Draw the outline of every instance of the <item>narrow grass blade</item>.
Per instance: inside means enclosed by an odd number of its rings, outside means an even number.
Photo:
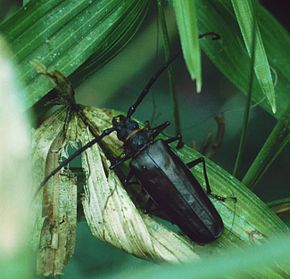
[[[178,97],[176,93],[174,82],[173,64],[168,66],[168,71],[169,89],[171,97],[172,103],[173,116],[175,127],[175,133],[177,134],[181,133],[180,126],[180,120],[178,102]],[[172,51],[171,50],[168,31],[166,22],[164,9],[165,5],[164,4],[164,0],[158,0],[158,13],[160,21],[162,33],[165,58],[166,61],[170,61],[169,60],[173,55]]]
[[[254,73],[256,58],[257,32],[257,24],[256,17],[254,17],[251,35],[252,36],[251,41],[251,55],[250,53],[251,61],[250,66],[249,87],[247,97],[247,101],[245,105],[243,120],[243,124],[241,134],[238,151],[233,171],[233,176],[237,177],[237,173],[240,167],[241,162],[245,144],[248,127],[249,117],[250,108],[252,97],[253,87]]]
[[[201,65],[200,48],[199,43],[196,13],[195,1],[189,0],[174,0],[173,5],[176,17],[179,32],[182,48],[184,58],[189,72],[191,76],[192,80],[196,80],[196,84],[197,92],[201,92],[202,82]]]
[[[213,0],[205,0],[203,1],[196,1],[197,9],[198,26],[201,33],[211,31],[217,32],[221,36],[221,40],[213,42],[210,40],[201,40],[200,43],[203,50],[210,59],[225,76],[244,93],[248,90],[249,69],[250,59],[246,48],[230,1],[223,0],[219,1]],[[253,96],[253,100],[257,103],[264,109],[278,119],[287,108],[287,104],[289,99],[290,79],[290,58],[289,54],[290,50],[290,37],[288,33],[269,12],[257,3],[257,13],[260,31],[270,66],[277,75],[277,82],[275,87],[277,112],[274,114],[269,104],[265,99],[264,95],[256,78],[254,79]]]
[[[267,98],[271,106],[273,113],[277,112],[276,111],[276,103],[274,87],[270,67],[259,28],[257,25],[256,30],[256,49],[255,68],[254,66],[256,76],[259,83],[264,94]],[[253,10],[256,5],[256,0],[246,0],[242,1],[236,0],[231,0],[237,20],[239,24],[245,45],[249,55],[251,55],[252,38],[253,38],[252,34],[253,26],[254,22],[257,20],[256,16],[256,12]]]
[[[251,165],[243,179],[242,182],[250,188],[253,189],[257,184],[261,178],[271,165],[278,156],[283,150],[290,141],[290,102],[288,108],[280,118],[257,156],[254,161]]]
[[[290,198],[284,198],[282,199],[274,200],[270,202],[267,203],[267,204],[277,215],[281,216],[285,214],[287,214],[287,216],[290,212]]]

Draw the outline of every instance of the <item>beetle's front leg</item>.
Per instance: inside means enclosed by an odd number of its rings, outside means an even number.
[[[117,158],[115,162],[109,167],[111,170],[115,168],[127,160],[131,159],[132,155],[133,154],[126,154],[126,155],[120,158]]]
[[[236,197],[226,197],[220,196],[216,194],[212,193],[211,186],[210,188],[209,180],[207,174],[205,158],[201,157],[197,159],[192,161],[192,162],[187,163],[188,168],[192,168],[196,166],[197,164],[202,163],[203,167],[203,172],[205,180],[206,186],[206,190],[207,194],[217,199],[217,200],[224,201],[227,199],[231,199],[235,202],[237,201]]]

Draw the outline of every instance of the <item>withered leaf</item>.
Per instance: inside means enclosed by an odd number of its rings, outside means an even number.
[[[74,251],[76,235],[77,209],[77,187],[74,179],[69,172],[64,171],[57,174],[49,180],[47,184],[38,195],[35,203],[38,208],[38,215],[36,219],[34,241],[37,247],[37,272],[44,276],[62,274],[62,269],[68,262]],[[33,163],[34,161],[35,176],[34,180],[37,188],[41,180],[56,167],[59,165],[61,157],[66,156],[66,146],[71,142],[71,138],[75,139],[74,130],[68,116],[68,112],[64,109],[58,111],[47,120],[42,125],[34,134]]]

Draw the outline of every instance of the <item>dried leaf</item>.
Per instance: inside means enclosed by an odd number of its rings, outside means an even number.
[[[50,180],[39,195],[43,195],[43,198],[38,198],[37,202],[39,209],[43,206],[42,213],[42,217],[40,214],[41,210],[38,211],[39,214],[35,226],[35,235],[34,239],[35,243],[38,247],[37,268],[37,273],[45,276],[62,274],[62,270],[67,263],[74,251],[76,235],[77,209],[77,188],[73,178],[69,177],[67,173],[58,173]],[[73,131],[73,127],[67,126],[67,119],[68,114],[64,109],[56,113],[43,124],[34,134],[35,146],[34,144],[33,155],[34,166],[38,171],[38,179],[35,179],[37,187],[44,176],[51,172],[54,168],[58,166],[62,156],[66,156],[66,147],[70,140],[70,135],[67,131]]]

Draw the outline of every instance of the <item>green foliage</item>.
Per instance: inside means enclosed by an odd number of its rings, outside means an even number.
[[[199,30],[201,33],[209,30],[213,30],[222,36],[222,40],[214,44],[207,40],[200,41],[202,48],[206,54],[224,75],[239,88],[242,92],[246,93],[248,89],[250,65],[250,59],[244,44],[234,12],[230,2],[225,0],[218,1],[212,0],[197,1]],[[288,54],[290,47],[290,39],[287,32],[277,21],[272,15],[259,5],[257,5],[257,19],[260,29],[261,35],[268,60],[273,72],[277,75],[277,83],[275,88],[276,96],[277,112],[274,116],[278,119],[286,109],[289,97],[290,67],[289,69],[290,59]],[[253,100],[261,105],[262,108],[273,114],[272,110],[268,103],[264,101],[264,94],[261,90],[259,84],[255,78],[253,94]]]
[[[74,76],[73,80],[83,79],[107,62],[121,50],[136,31],[142,21],[147,10],[149,1],[133,0],[122,1],[118,0],[89,1],[85,0],[61,1],[57,0],[49,1],[43,0],[39,1],[31,1],[14,15],[0,26],[0,30],[12,47],[21,72],[21,77],[25,83],[28,94],[25,98],[27,107],[32,106],[52,88],[52,84],[45,78],[37,73],[31,62],[35,59],[40,60],[46,67],[59,70],[67,76],[79,69],[80,76]]]
[[[256,42],[255,45],[255,61],[254,68],[256,76],[264,95],[266,96],[272,108],[273,113],[277,112],[276,111],[276,102],[273,83],[271,75],[271,71],[270,67],[264,47],[262,38],[260,33],[259,26],[253,27],[256,22],[256,4],[253,5],[253,1],[249,0],[242,1],[232,0],[232,3],[241,31],[248,53],[251,58],[251,51],[253,43],[252,40],[253,36],[252,34],[255,29]]]
[[[258,22],[254,86],[253,87],[253,99],[265,110],[280,120],[243,182],[249,184],[258,180],[290,140],[288,107],[290,82],[290,39],[288,34],[270,13],[258,4],[256,13],[253,13],[248,1],[211,0],[181,1],[170,1],[175,12],[184,58],[192,78],[196,78],[197,92],[201,89],[202,82],[199,44],[208,57],[233,84],[247,94],[249,90],[251,45],[252,41],[253,21]],[[149,0],[100,0],[96,1],[80,0],[65,1],[55,0],[34,0],[25,2],[26,6],[19,9],[16,14],[0,25],[0,31],[10,44],[19,67],[20,76],[25,85],[25,91],[21,91],[26,108],[33,106],[53,88],[53,84],[38,73],[32,62],[37,59],[51,70],[57,69],[70,78],[75,85],[79,84],[120,52],[133,36],[143,21],[149,6]],[[289,257],[289,236],[265,246],[261,244],[275,234],[288,231],[287,226],[280,220],[250,191],[233,177],[212,162],[208,161],[210,179],[216,192],[229,196],[233,194],[238,198],[238,204],[228,202],[224,204],[213,201],[221,214],[225,223],[226,231],[218,241],[204,247],[193,247],[204,256],[208,253],[215,254],[211,259],[192,265],[159,268],[145,273],[140,269],[140,275],[134,274],[134,278],[143,278],[147,276],[153,278],[193,278],[211,278],[225,275],[240,278],[235,274],[250,271],[252,276],[263,276],[263,278],[287,278],[289,270],[284,266],[284,259]],[[250,241],[260,243],[261,247],[237,252],[221,257],[225,247],[241,248],[242,244]],[[198,34],[213,31],[222,37],[221,41],[203,40],[198,42]],[[200,155],[188,147],[178,153],[185,162]],[[202,179],[202,169],[197,167],[197,178]],[[271,71],[278,77],[273,86]],[[113,154],[118,143],[115,142],[110,148]],[[96,121],[103,121],[100,116]],[[107,119],[104,125],[109,124]]]

